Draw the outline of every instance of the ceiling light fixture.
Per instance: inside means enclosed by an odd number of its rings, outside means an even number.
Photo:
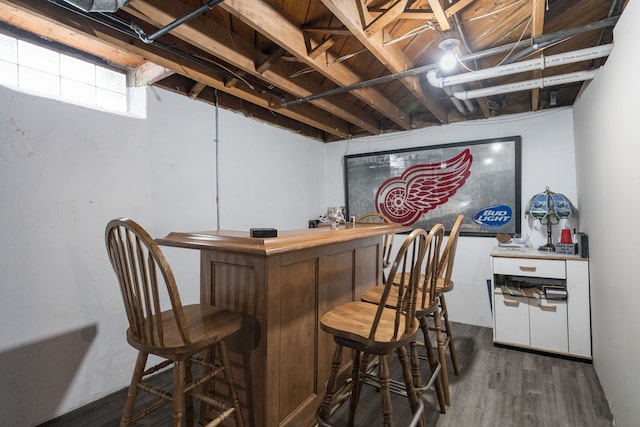
[[[457,51],[459,50],[460,40],[456,37],[452,36],[443,39],[438,46],[444,52],[440,59],[439,63],[439,67],[442,71],[446,72],[451,71],[455,68],[458,62]]]

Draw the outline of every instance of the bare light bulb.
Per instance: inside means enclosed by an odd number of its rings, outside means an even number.
[[[439,67],[441,71],[446,72],[452,71],[456,67],[458,60],[456,53],[461,43],[454,33],[449,33],[441,40],[438,46],[443,52],[439,62]]]
[[[455,55],[452,51],[449,50],[444,53],[440,60],[439,65],[440,69],[443,71],[450,71],[454,69],[457,63],[457,59]]]

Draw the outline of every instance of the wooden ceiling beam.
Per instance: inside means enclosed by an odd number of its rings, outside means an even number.
[[[444,12],[446,17],[451,17],[459,12],[475,1],[476,0],[459,0],[458,2],[447,8]]]
[[[269,56],[266,60],[259,64],[256,63],[256,73],[262,74],[273,66],[282,56],[286,54],[285,50],[279,47],[274,53]]]
[[[206,87],[207,86],[203,83],[199,82],[195,82],[191,88],[190,90],[189,88],[188,96],[193,99],[196,99],[200,94]]]
[[[323,4],[353,33],[363,45],[367,49],[392,73],[399,73],[414,68],[413,62],[395,45],[384,45],[383,40],[386,34],[383,30],[368,37],[364,29],[365,25],[361,18],[363,13],[367,12],[359,9],[357,4],[350,0],[322,0]],[[408,88],[415,97],[442,123],[447,123],[448,115],[444,107],[429,97],[424,91],[418,76],[411,76],[399,80],[403,85]],[[363,19],[368,20],[367,15]]]
[[[315,59],[329,49],[334,45],[336,41],[334,37],[329,37],[316,46],[308,50],[308,56],[313,59]]]
[[[51,14],[56,16],[57,25],[64,31],[82,34],[90,43],[84,47],[84,51],[95,43],[122,50],[136,57],[140,57],[189,78],[257,105],[344,139],[351,138],[352,130],[348,123],[310,104],[294,106],[296,108],[281,108],[278,100],[267,94],[262,94],[257,91],[238,87],[226,87],[223,80],[212,71],[197,63],[191,63],[183,57],[177,57],[151,44],[146,44],[138,39],[130,39],[111,29],[77,17],[72,12],[64,11],[53,4],[39,0],[20,0],[22,10],[39,19],[44,19]],[[12,0],[2,1],[16,7]]]
[[[292,80],[282,66],[274,63],[270,68],[259,73],[255,64],[255,59],[258,55],[254,46],[242,40],[231,38],[227,31],[216,26],[206,19],[195,19],[174,29],[171,34],[217,57],[222,58],[228,63],[250,74],[260,78],[269,84],[279,88],[299,98],[303,98],[326,90],[311,80],[300,76]],[[180,2],[170,1],[164,2],[136,0],[125,8],[127,12],[158,27],[164,26],[189,12],[186,5]],[[320,99],[312,101],[312,104],[373,134],[380,134],[380,127],[377,122],[367,117],[362,117],[362,113],[343,101]]]
[[[319,27],[308,27],[304,26],[306,27],[302,27],[303,31],[311,33],[314,33],[326,35],[343,36],[352,36],[352,34],[347,28],[343,27],[325,27],[327,28]]]
[[[135,85],[138,87],[147,85],[151,85],[167,77],[173,73],[173,71],[150,62],[146,62],[146,63],[135,69]]]
[[[410,9],[406,8],[406,1],[405,4],[405,9],[400,13],[396,13],[393,17],[393,19],[409,20],[421,20],[425,21],[436,20],[436,13],[425,9]],[[461,0],[444,10],[444,17],[449,18],[461,11],[476,0]],[[374,16],[376,20],[380,19],[382,16],[390,13],[392,9],[397,7],[400,2],[398,2],[390,8],[380,9],[382,8],[370,8],[369,12]],[[440,19],[442,19],[442,15],[440,15]],[[446,21],[448,25],[448,19]]]
[[[413,20],[428,21],[435,20],[435,15],[432,11],[424,9],[406,9],[396,18],[403,20]],[[368,12],[375,18],[382,14],[386,13],[389,9],[371,8]]]
[[[435,16],[441,30],[446,31],[451,29],[451,26],[447,16],[443,7],[440,0],[427,0]]]
[[[545,0],[533,0],[532,9],[532,24],[531,37],[534,39],[542,35],[544,27],[544,17],[546,4]],[[538,111],[540,90],[539,88],[532,89],[531,104],[532,111]],[[538,70],[532,72],[532,79],[539,78],[542,76],[542,72]]]
[[[394,4],[382,14],[377,17],[364,29],[364,33],[369,37],[370,37],[382,30],[389,24],[397,20],[404,11],[408,3],[408,0],[399,0]]]
[[[86,51],[86,45],[91,44],[92,48],[90,53],[98,57],[107,59],[115,63],[134,68],[138,68],[146,62],[143,56],[131,54],[127,51],[102,42],[83,33],[70,28],[59,25],[55,18],[45,15],[34,15],[25,5],[8,0],[0,2],[0,20],[16,27],[80,51]]]
[[[316,59],[308,57],[304,31],[285,17],[271,5],[261,0],[226,0],[218,6],[231,14],[289,52],[339,86],[350,86],[365,79],[344,63],[335,63],[332,67],[327,67],[327,63],[331,63],[337,58],[329,51]],[[371,87],[352,90],[352,94],[379,112],[393,121],[403,129],[407,130],[411,128],[411,122],[409,117],[401,108],[390,101],[388,97]]]

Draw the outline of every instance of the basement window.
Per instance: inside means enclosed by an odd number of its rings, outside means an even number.
[[[10,87],[14,87],[34,94],[66,101],[72,103],[120,113],[128,113],[127,80],[127,72],[120,70],[106,67],[83,59],[79,56],[71,55],[12,36],[0,33],[0,84]]]

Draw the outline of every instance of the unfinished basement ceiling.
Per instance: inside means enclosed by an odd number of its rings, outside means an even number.
[[[582,89],[607,59],[607,48],[589,56],[582,50],[612,44],[612,29],[628,0],[179,0],[48,0],[0,0],[0,20],[51,40],[136,69],[136,84],[152,84],[205,101],[325,142],[381,134],[572,105]],[[430,69],[432,81],[497,66],[494,72],[470,81],[439,87],[426,80]],[[451,39],[458,58],[457,68],[445,75],[436,69],[439,60]],[[544,59],[560,55],[574,58],[557,65]],[[94,8],[112,4],[114,12],[86,12]],[[543,67],[524,66],[536,59]],[[507,71],[518,64],[523,64],[514,74]]]

